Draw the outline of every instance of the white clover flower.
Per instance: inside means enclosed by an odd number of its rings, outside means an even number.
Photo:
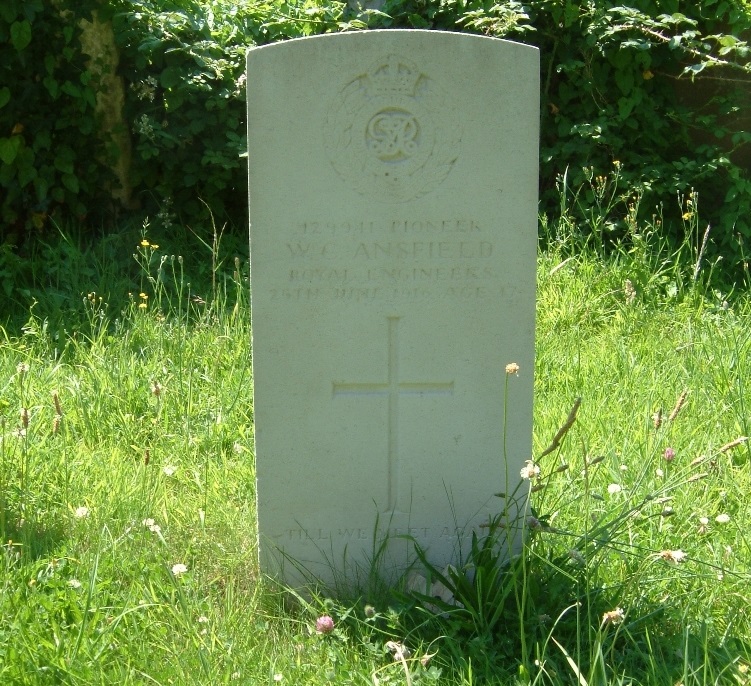
[[[687,555],[684,551],[680,550],[665,550],[660,552],[660,558],[664,560],[673,564],[679,564],[685,561],[687,557]]]
[[[527,460],[524,467],[521,468],[520,473],[521,478],[525,479],[532,480],[539,477],[541,472],[540,467],[531,460]]]
[[[186,565],[182,563],[178,563],[172,566],[172,574],[176,577],[186,573],[188,569]]]
[[[68,586],[74,589],[78,589],[81,588],[82,584],[79,580],[75,579],[70,579],[68,582]]]
[[[173,476],[176,472],[177,471],[177,467],[171,465],[167,465],[162,470],[164,474],[168,477],[169,477]]]
[[[610,495],[613,495],[621,492],[622,491],[622,487],[618,484],[614,483],[612,483],[608,485],[607,490]]]
[[[85,518],[89,515],[90,511],[86,506],[81,506],[77,508],[76,509],[74,513],[74,514],[76,518]]]
[[[723,513],[716,516],[715,519],[716,522],[722,524],[728,523],[730,520],[730,516],[727,514]]]
[[[623,609],[618,606],[615,610],[609,611],[604,613],[602,618],[601,627],[607,626],[608,624],[616,625],[620,624],[623,620],[625,616],[625,613]]]

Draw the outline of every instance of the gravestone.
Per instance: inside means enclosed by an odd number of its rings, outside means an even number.
[[[385,30],[303,38],[250,50],[247,75],[253,368],[258,520],[262,569],[296,585],[312,575],[328,584],[356,584],[374,564],[387,579],[405,570],[413,559],[416,542],[436,565],[460,562],[472,537],[493,515],[525,504],[518,473],[531,454],[537,207],[539,78],[537,49],[497,39],[444,32]],[[498,492],[517,493],[516,503],[505,503]],[[507,374],[507,363],[519,364],[519,375]]]

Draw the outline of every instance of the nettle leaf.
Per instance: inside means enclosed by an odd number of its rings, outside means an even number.
[[[13,23],[10,28],[11,41],[15,49],[19,52],[23,50],[30,44],[32,36],[31,24],[25,20],[18,22],[19,21]]]

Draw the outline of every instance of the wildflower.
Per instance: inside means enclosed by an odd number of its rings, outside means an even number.
[[[709,519],[708,518],[703,516],[699,518],[699,521],[700,525],[698,529],[698,533],[700,534],[704,534],[707,532],[709,523]]]
[[[389,641],[384,645],[392,654],[395,661],[403,661],[410,657],[411,653],[409,649],[401,643],[394,641]]]
[[[531,531],[542,531],[543,527],[542,523],[535,517],[530,515],[525,522]]]
[[[153,518],[147,518],[142,521],[143,525],[148,528],[154,525],[155,521]]]
[[[636,297],[636,290],[631,280],[627,279],[624,284],[624,291],[626,302],[630,304],[633,303]]]
[[[81,588],[82,584],[79,580],[75,579],[70,579],[68,582],[68,586],[74,589],[78,589]]]
[[[156,397],[160,397],[163,388],[159,382],[155,381],[153,381],[150,389],[152,394]]]
[[[334,621],[329,615],[324,615],[317,618],[316,623],[316,633],[323,634],[327,634],[333,631],[335,626]]]
[[[540,473],[540,467],[531,460],[527,460],[524,467],[520,470],[520,474],[521,478],[525,479],[532,480],[539,477]]]
[[[655,473],[656,477],[661,478],[665,477],[664,476],[664,472],[662,469],[658,468],[655,471]]]
[[[178,563],[172,566],[172,574],[177,577],[187,572],[188,570],[187,566],[182,563]]]
[[[618,484],[614,483],[612,483],[608,485],[607,490],[610,495],[614,495],[622,491],[622,487]]]
[[[652,71],[648,69],[644,71],[642,75],[644,80],[650,80],[654,78],[654,74]]]
[[[140,243],[141,246],[145,248],[149,247],[150,243],[149,242],[145,237]]]
[[[518,376],[518,375],[520,368],[518,364],[516,363],[510,363],[506,365],[505,370],[508,375],[514,374]]]
[[[433,653],[431,654],[427,654],[423,655],[420,659],[421,666],[424,668],[428,667],[432,658],[438,653]]]
[[[669,463],[673,461],[675,457],[675,450],[671,447],[667,447],[664,452],[663,455],[664,460]]]
[[[685,561],[688,555],[683,551],[679,549],[680,550],[665,550],[661,551],[659,555],[661,559],[673,564],[679,564]]]
[[[89,508],[85,506],[79,506],[74,513],[75,517],[80,519],[85,518],[89,515]]]
[[[376,613],[376,609],[371,605],[366,605],[364,609],[364,613],[366,617],[367,618],[371,618],[375,617]]]
[[[715,519],[716,522],[722,524],[728,523],[730,520],[730,516],[727,514],[723,513],[716,516]]]
[[[278,683],[282,681],[284,677],[283,676],[281,673],[275,673],[273,677],[274,682]]]
[[[203,616],[198,617],[197,622],[200,623],[208,623],[209,621],[209,619],[205,616],[201,615]]]
[[[610,624],[615,625],[621,624],[625,616],[625,613],[623,609],[618,606],[615,610],[609,611],[604,613],[602,619],[601,628],[610,625]]]
[[[22,375],[27,374],[30,368],[28,363],[22,362],[17,365],[17,374]]]
[[[177,467],[169,465],[168,465],[163,468],[163,472],[166,476],[170,477],[174,475],[177,470]]]

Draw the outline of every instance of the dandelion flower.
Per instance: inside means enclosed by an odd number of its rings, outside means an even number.
[[[85,506],[81,506],[77,508],[76,509],[74,513],[74,514],[76,518],[86,518],[89,514],[89,510],[90,509]]]
[[[327,634],[333,631],[335,626],[334,621],[329,615],[324,615],[317,618],[316,623],[316,632],[320,634]]]
[[[182,563],[178,563],[172,566],[172,574],[176,577],[186,573],[188,569],[186,565]]]
[[[727,514],[723,513],[716,516],[715,519],[716,522],[722,524],[728,523],[730,520],[730,516]]]
[[[519,365],[516,363],[510,363],[506,365],[505,370],[507,375],[516,374],[518,377],[518,373],[520,369]]]

